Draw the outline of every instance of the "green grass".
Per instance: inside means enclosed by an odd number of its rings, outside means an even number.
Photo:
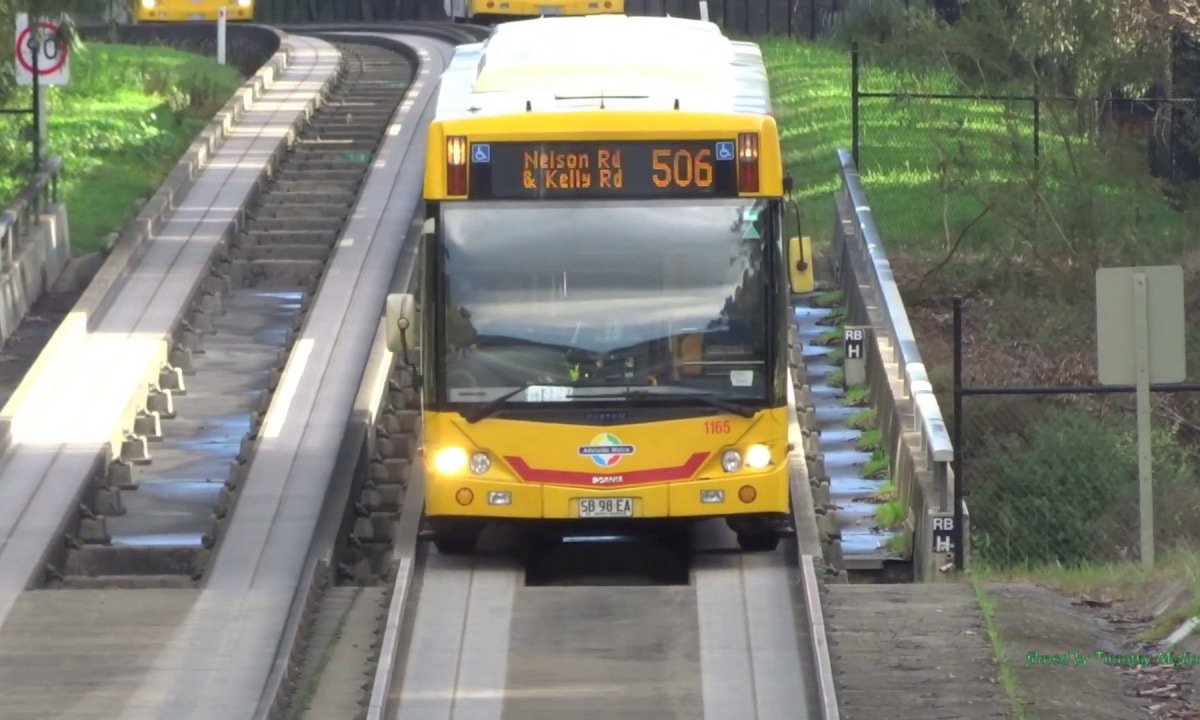
[[[169,48],[89,43],[72,56],[70,86],[48,90],[48,155],[57,154],[65,158],[59,196],[67,203],[72,244],[78,253],[102,250],[106,235],[122,226],[137,212],[137,200],[149,198],[198,133],[243,81],[234,67],[218,65],[211,59]],[[28,119],[0,115],[0,203],[5,204],[27,183],[30,146],[23,133]],[[11,99],[9,106],[28,105],[28,90]]]
[[[1063,265],[1090,282],[1090,260],[1154,262],[1173,261],[1180,249],[1195,245],[1200,232],[1184,215],[1171,209],[1161,197],[1161,184],[1149,176],[1143,145],[1125,140],[1121,149],[1082,142],[1073,130],[1055,134],[1054,127],[1075,127],[1062,108],[1042,107],[1040,191],[1044,206],[1034,215],[1032,104],[959,100],[933,101],[865,98],[860,103],[860,171],[877,224],[890,255],[904,254],[932,272],[957,244],[953,259],[939,272],[947,283],[979,289],[1016,290],[1016,284],[1040,282],[1047,296],[1062,291],[1054,277]],[[792,172],[801,212],[814,239],[829,240],[832,193],[838,186],[837,148],[851,148],[850,60],[846,50],[831,43],[797,42],[783,38],[760,40],[771,83],[787,168]],[[878,64],[865,71],[864,90],[920,92],[958,84],[948,73],[935,71],[919,77]],[[1072,143],[1074,166],[1067,162],[1066,142]]]
[[[856,447],[860,450],[865,452],[879,449],[882,443],[882,431],[877,428],[871,428],[864,431],[856,442]]]
[[[825,308],[830,308],[840,304],[843,298],[843,294],[841,290],[832,290],[820,294],[813,300],[813,304],[818,307]]]
[[[868,408],[857,412],[850,416],[847,420],[847,426],[853,429],[863,430],[867,430],[874,427],[876,422],[877,416],[875,408]]]
[[[817,339],[815,344],[823,346],[829,346],[841,341],[844,335],[844,328],[841,326],[824,331]]]
[[[868,386],[864,385],[856,385],[846,389],[844,400],[844,404],[850,406],[864,407],[869,403],[870,395],[870,390]]]
[[[1155,641],[1163,639],[1188,618],[1200,616],[1200,554],[1186,547],[1170,552],[1157,554],[1155,566],[1148,570],[1142,567],[1138,559],[1101,563],[1091,562],[1069,567],[1056,564],[1030,565],[999,568],[976,562],[971,569],[972,578],[980,582],[1009,581],[1017,580],[1029,582],[1066,593],[1094,599],[1125,599],[1147,605],[1158,600],[1155,595],[1175,583],[1183,583],[1188,594],[1175,610],[1166,613],[1137,635],[1140,640]]]
[[[986,628],[990,644],[999,668],[1000,683],[1010,703],[1010,717],[1016,720],[1028,720],[1025,711],[1016,679],[1008,662],[1001,637],[994,620],[995,605],[986,592],[983,581],[973,575],[971,582]]]
[[[842,368],[836,368],[831,371],[827,377],[827,382],[830,387],[844,387],[845,382],[844,373]]]
[[[894,484],[889,480],[881,484],[872,497],[875,500],[881,502],[889,502],[897,500]]]
[[[911,548],[911,536],[908,532],[889,536],[885,542],[885,547],[895,553],[906,556],[909,555]]]
[[[890,457],[886,450],[877,447],[871,453],[871,457],[860,469],[860,475],[865,478],[881,478],[887,475]]]
[[[831,309],[830,314],[815,321],[818,326],[831,327],[843,325],[846,317],[846,310],[842,305]]]
[[[905,520],[907,516],[907,510],[899,500],[891,500],[881,505],[876,510],[874,514],[875,520],[882,528],[892,530],[897,529]]]

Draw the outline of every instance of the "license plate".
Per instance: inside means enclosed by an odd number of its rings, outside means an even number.
[[[201,14],[189,14],[189,20],[194,21],[202,21],[206,19],[205,15]]]
[[[563,10],[562,6],[546,5],[537,6],[538,13],[542,15],[559,15],[563,14]]]
[[[633,517],[633,498],[585,498],[579,500],[579,517],[584,518],[623,517]]]

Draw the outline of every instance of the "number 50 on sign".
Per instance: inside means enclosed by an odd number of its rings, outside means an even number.
[[[28,86],[33,84],[34,57],[35,47],[37,52],[38,85],[67,85],[69,78],[69,66],[68,59],[70,52],[69,44],[60,37],[60,21],[41,18],[35,27],[31,26],[27,14],[21,13],[16,16],[15,55],[15,76],[20,85]]]

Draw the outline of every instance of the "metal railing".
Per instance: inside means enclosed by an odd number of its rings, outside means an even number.
[[[923,527],[927,512],[955,513],[955,529],[963,526],[962,516],[952,508],[953,444],[921,356],[914,333],[850,151],[839,149],[841,187],[835,192],[836,212],[832,254],[847,310],[846,324],[869,325],[875,341],[868,344],[868,373],[872,403],[876,410],[885,446],[891,450],[893,479],[898,497],[915,512],[915,538],[930,537],[931,528]],[[921,473],[931,473],[933,497],[922,498]]]
[[[58,202],[58,177],[63,164],[62,158],[57,155],[44,161],[39,170],[0,215],[0,238],[5,271],[11,267],[18,243],[27,235],[32,227],[37,224],[42,213],[49,205]]]

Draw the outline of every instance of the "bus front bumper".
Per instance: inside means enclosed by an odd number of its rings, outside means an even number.
[[[735,474],[728,477],[708,478],[663,484],[598,488],[481,480],[470,476],[443,477],[427,472],[426,515],[506,519],[546,519],[569,520],[605,519],[702,518],[757,513],[790,513],[790,499],[787,464],[782,464],[765,472]]]

